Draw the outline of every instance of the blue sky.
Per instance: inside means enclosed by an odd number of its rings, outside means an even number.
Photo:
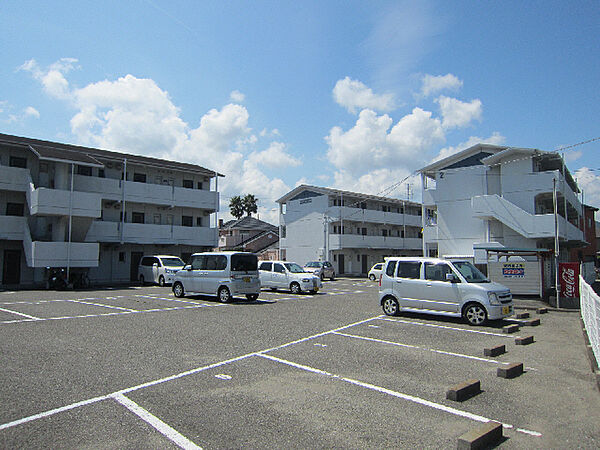
[[[336,1],[270,2],[154,0],[58,1],[4,0],[0,6],[3,62],[0,79],[0,132],[198,163],[227,175],[220,184],[224,211],[231,195],[253,193],[259,198],[261,218],[277,222],[274,201],[301,182],[362,192],[378,193],[437,158],[482,142],[552,150],[599,137],[600,97],[600,4],[596,1],[449,1]],[[565,151],[566,162],[585,192],[585,201],[600,208],[600,140]],[[415,201],[420,199],[418,178],[409,178]],[[405,184],[390,195],[406,198]]]

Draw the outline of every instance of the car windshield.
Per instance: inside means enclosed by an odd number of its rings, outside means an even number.
[[[452,263],[458,270],[465,279],[470,283],[488,283],[490,282],[485,275],[481,272],[471,263],[467,261],[456,261]]]
[[[306,264],[305,267],[317,268],[321,267],[321,263],[319,262],[310,262]]]
[[[231,271],[258,271],[258,259],[256,255],[252,254],[234,254],[231,258]]]
[[[302,267],[295,263],[284,263],[285,267],[287,268],[289,272],[294,273],[303,273],[304,271]]]
[[[174,257],[172,258],[161,258],[162,261],[164,266],[178,267],[182,267],[185,265],[183,261],[179,258]]]

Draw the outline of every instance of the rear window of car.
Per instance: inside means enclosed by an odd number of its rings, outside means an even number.
[[[309,262],[304,266],[306,267],[317,268],[321,267],[321,263],[317,262]]]
[[[272,269],[272,263],[270,262],[264,262],[260,265],[259,269],[265,271],[271,271]]]
[[[231,256],[231,271],[254,271],[258,270],[258,259],[256,255],[252,254],[235,254]]]
[[[396,265],[396,261],[389,261],[386,270],[386,274],[391,277],[391,276],[395,276],[394,275]]]
[[[179,258],[161,258],[164,266],[169,266],[182,267],[185,265],[183,261]]]
[[[399,278],[420,279],[420,268],[421,262],[405,261],[398,261],[398,271],[397,275]]]

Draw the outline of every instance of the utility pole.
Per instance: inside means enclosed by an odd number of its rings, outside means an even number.
[[[559,250],[560,252],[559,243],[559,232],[558,225],[557,196],[556,177],[553,180],[553,201],[554,211],[555,233],[555,244],[554,242],[555,250],[555,278],[556,304],[557,308],[560,308],[560,299],[559,276]]]

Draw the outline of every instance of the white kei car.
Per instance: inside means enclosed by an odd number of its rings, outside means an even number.
[[[304,271],[304,269],[296,263],[284,261],[262,261],[259,266],[259,275],[261,287],[271,288],[272,290],[281,289],[288,289],[295,294],[306,292],[316,293],[322,286],[320,278],[310,273]]]

